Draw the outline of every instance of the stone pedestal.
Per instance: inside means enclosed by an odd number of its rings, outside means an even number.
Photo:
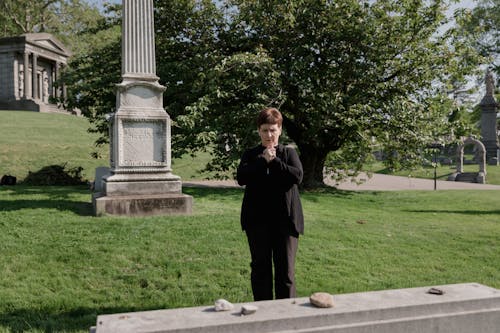
[[[93,195],[93,204],[96,215],[119,215],[134,216],[188,214],[192,212],[192,197],[182,194],[182,183],[180,177],[173,174],[171,167],[171,147],[170,118],[163,108],[163,93],[166,88],[159,84],[155,71],[153,15],[153,0],[123,0],[122,57],[122,83],[117,85],[117,112],[110,117],[110,169],[108,174],[103,176],[101,190]]]

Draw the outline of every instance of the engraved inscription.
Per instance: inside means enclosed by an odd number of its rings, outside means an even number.
[[[166,162],[166,150],[165,127],[164,123],[156,121],[152,122],[123,121],[123,138],[122,142],[121,163],[122,166],[164,166]]]

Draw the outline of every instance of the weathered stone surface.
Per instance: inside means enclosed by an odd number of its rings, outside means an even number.
[[[215,311],[228,311],[234,309],[234,305],[228,301],[224,299],[219,299],[215,301],[214,307]]]
[[[320,309],[311,305],[308,298],[285,299],[250,303],[260,308],[257,312],[250,316],[239,316],[234,311],[224,312],[215,312],[212,305],[198,307],[104,315],[97,316],[96,333],[133,333],[137,332],[150,333],[260,333],[264,332],[271,333],[297,332],[306,333],[420,333],[427,332],[454,333],[497,333],[500,326],[500,290],[475,283],[465,283],[453,285],[433,286],[444,291],[443,295],[438,296],[426,293],[430,287],[380,291],[335,295],[335,307]],[[236,309],[242,305],[235,304]]]
[[[98,197],[94,194],[93,199],[93,205],[96,216],[112,215],[119,216],[142,216],[165,215],[175,215],[192,214],[193,197],[183,194],[163,194],[165,195],[120,196],[112,197],[108,196]]]
[[[97,167],[95,170],[95,175],[93,189],[94,192],[103,192],[103,177],[109,174],[110,169],[108,168],[110,167],[100,166],[102,167]]]
[[[124,181],[120,182],[116,181],[113,182],[103,181],[103,188],[107,196],[115,197],[113,196],[150,195],[172,193],[182,193],[182,182],[179,180],[166,180],[162,181],[158,180],[141,181],[137,180],[133,181]]]
[[[242,306],[241,310],[241,314],[244,315],[250,315],[256,313],[258,309],[258,307],[254,305],[246,304]]]
[[[324,292],[319,292],[312,294],[310,297],[310,302],[315,306],[321,308],[329,308],[334,306],[333,296],[331,294]]]

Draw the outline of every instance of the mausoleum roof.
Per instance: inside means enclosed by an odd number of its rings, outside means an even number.
[[[22,35],[10,37],[0,38],[0,51],[23,51],[26,47],[30,46],[32,48],[38,48],[44,51],[44,53],[48,52],[67,58],[71,56],[71,51],[67,48],[56,38],[52,35],[48,33],[28,33]]]
[[[57,52],[63,53],[68,56],[72,55],[71,54],[70,50],[64,46],[61,42],[52,35],[48,33],[30,33],[28,34],[24,34],[26,40],[33,43],[50,49]]]

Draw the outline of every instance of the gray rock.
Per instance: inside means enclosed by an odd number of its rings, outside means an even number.
[[[241,309],[241,314],[244,315],[249,315],[255,313],[258,309],[258,307],[253,305],[243,305]]]
[[[321,308],[329,308],[334,306],[333,296],[331,294],[323,292],[319,292],[312,294],[310,297],[310,302],[315,306]]]
[[[219,299],[215,301],[215,307],[214,305],[215,311],[228,311],[233,309],[234,307],[234,305],[228,301],[224,299]]]

